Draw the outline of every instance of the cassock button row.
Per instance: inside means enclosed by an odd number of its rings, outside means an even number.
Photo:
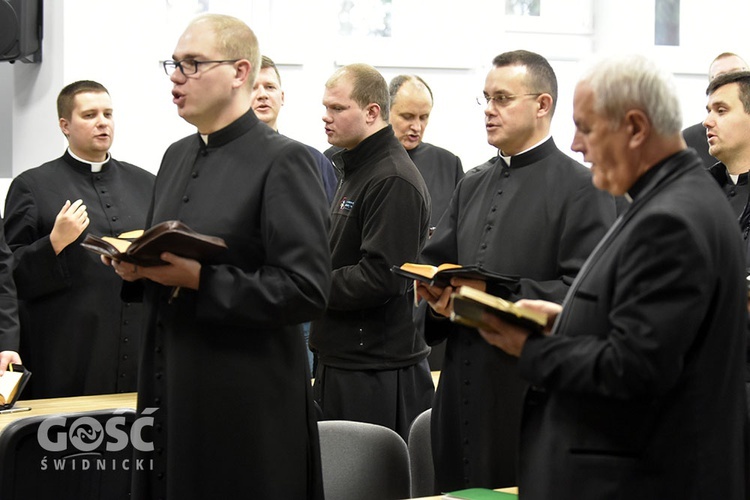
[[[195,177],[196,179],[199,175],[197,171],[193,171],[195,172],[192,172],[191,177],[195,179]]]
[[[129,325],[129,320],[125,319],[124,321],[123,319],[123,325],[125,326]]]
[[[154,404],[159,405],[160,405],[161,401],[162,400],[158,397],[155,397],[154,400]]]
[[[510,176],[510,173],[507,169],[505,172],[504,170],[504,175],[506,178]]]
[[[121,373],[121,378],[126,378],[126,374],[125,373]]]
[[[470,366],[471,365],[471,361],[469,359],[465,359],[464,361],[464,365],[466,366]]]
[[[116,222],[118,219],[118,217],[117,216],[113,216],[111,219],[111,220]]]
[[[467,386],[471,385],[471,381],[469,379],[465,379],[464,382],[465,385]]]
[[[182,200],[183,202],[187,203],[189,201],[189,197],[188,196],[184,196]]]
[[[485,243],[484,242],[481,246],[481,250],[482,248],[483,250],[487,248],[488,245]]]
[[[162,373],[160,372],[158,372],[155,374],[155,378],[158,380],[160,380],[162,377]]]
[[[129,341],[129,339],[130,338],[127,337],[123,338],[123,342],[126,343],[130,342]]]
[[[124,360],[128,360],[128,355],[126,354],[122,356],[123,361]]]
[[[162,351],[162,347],[160,346],[156,346],[155,348],[155,352],[157,353],[161,353]]]
[[[109,203],[108,202],[105,206],[107,207],[105,208],[111,208],[112,205]]]
[[[463,401],[464,405],[468,405],[469,404],[469,400],[468,399],[464,399]]]
[[[463,460],[464,464],[469,464],[470,462],[468,458],[466,457],[465,456]]]

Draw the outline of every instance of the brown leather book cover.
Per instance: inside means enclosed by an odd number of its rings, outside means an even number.
[[[202,261],[214,258],[227,248],[226,244],[222,238],[201,234],[194,231],[180,221],[172,220],[157,224],[133,238],[127,236],[133,236],[140,232],[133,232],[125,233],[117,238],[106,236],[102,237],[88,234],[80,245],[85,248],[98,254],[107,256],[115,260],[127,262],[146,267],[166,264],[160,258],[161,253],[168,252],[187,258]]]

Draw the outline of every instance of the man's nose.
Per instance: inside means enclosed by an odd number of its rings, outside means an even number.
[[[182,83],[186,81],[186,77],[178,67],[175,67],[169,77],[171,82],[176,83]]]

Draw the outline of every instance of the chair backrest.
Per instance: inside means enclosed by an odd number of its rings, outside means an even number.
[[[28,417],[16,420],[7,425],[0,434],[0,497],[4,500],[28,499],[47,500],[69,500],[129,499],[131,471],[136,466],[132,463],[133,449],[130,439],[130,431],[135,419],[135,412],[131,409],[103,410]]]
[[[326,500],[383,500],[408,498],[410,494],[409,458],[406,443],[397,433],[386,427],[367,423],[336,420],[318,422],[320,442],[324,490]]]
[[[410,461],[411,479],[411,497],[431,496],[440,493],[436,491],[431,442],[431,428],[430,426],[432,409],[428,409],[423,412],[414,419],[409,430],[408,439],[408,448]]]

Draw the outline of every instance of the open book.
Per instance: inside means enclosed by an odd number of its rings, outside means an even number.
[[[501,283],[513,283],[517,282],[517,278],[488,271],[478,266],[464,266],[448,263],[441,264],[440,266],[434,266],[425,264],[409,263],[405,263],[400,266],[392,266],[391,271],[400,276],[410,279],[418,280],[431,285],[443,287],[450,285],[450,278],[455,277]]]
[[[227,247],[223,239],[217,237],[204,235],[194,231],[179,221],[172,220],[159,223],[145,231],[139,230],[121,234],[118,237],[87,235],[81,244],[85,248],[96,253],[107,256],[115,260],[123,261],[146,267],[166,264],[160,258],[161,253],[170,252],[183,257],[203,261],[211,258],[224,251]]]
[[[25,369],[22,365],[14,364],[9,364],[7,369],[4,374],[0,377],[0,409],[4,410],[13,407],[20,395],[28,380],[31,375],[30,371]]]
[[[548,319],[547,314],[534,310],[518,306],[514,303],[470,287],[462,286],[452,296],[452,305],[451,320],[464,325],[476,328],[485,328],[487,324],[482,321],[482,312],[488,312],[494,314],[506,321],[520,325],[534,331],[540,331],[546,326]]]

